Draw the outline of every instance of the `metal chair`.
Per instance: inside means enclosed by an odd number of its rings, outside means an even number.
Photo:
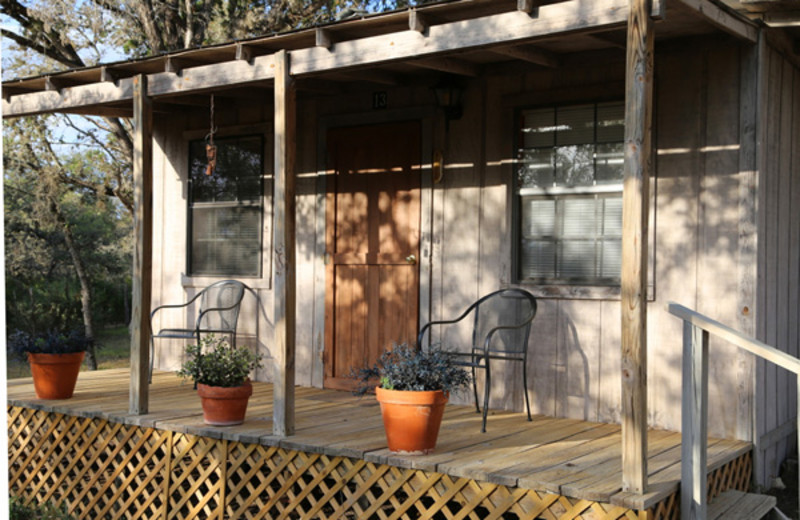
[[[427,332],[428,349],[431,343],[431,327],[444,325],[455,326],[471,315],[473,316],[471,352],[455,351],[448,353],[458,358],[456,363],[461,366],[470,367],[472,371],[475,402],[477,413],[481,412],[478,402],[476,369],[485,369],[485,379],[482,432],[486,432],[486,426],[491,379],[490,360],[518,361],[523,363],[523,379],[526,408],[529,422],[531,418],[529,399],[527,389],[527,354],[531,325],[537,310],[536,298],[526,290],[512,288],[497,291],[486,295],[470,305],[461,315],[452,320],[432,321],[423,326],[418,337],[418,345],[421,349]],[[441,329],[443,336],[445,331]]]
[[[203,289],[189,301],[183,304],[173,304],[157,306],[150,314],[150,344],[151,348],[150,357],[150,381],[152,376],[154,357],[154,342],[156,338],[167,339],[197,339],[198,345],[201,340],[201,334],[218,333],[230,335],[232,347],[236,347],[236,332],[241,303],[246,287],[243,283],[233,280],[223,280],[215,283]],[[162,329],[155,333],[153,327],[153,319],[157,312],[166,309],[174,309],[185,308],[200,299],[198,313],[194,328],[170,328]]]

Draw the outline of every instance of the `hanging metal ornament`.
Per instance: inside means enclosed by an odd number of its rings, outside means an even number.
[[[212,93],[210,100],[210,131],[205,138],[206,142],[207,165],[205,173],[207,176],[211,176],[215,172],[217,156],[217,148],[214,142],[214,134],[216,133],[217,129],[214,123],[214,112],[215,108],[214,101],[214,96]]]

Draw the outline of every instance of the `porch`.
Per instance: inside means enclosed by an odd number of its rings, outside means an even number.
[[[480,433],[480,416],[470,407],[448,405],[435,454],[419,457],[399,456],[387,451],[377,403],[371,398],[358,399],[347,393],[296,387],[296,434],[285,438],[272,435],[273,386],[256,382],[244,425],[221,428],[204,426],[199,401],[189,383],[184,384],[172,373],[156,372],[150,390],[150,412],[144,416],[128,413],[129,373],[127,369],[81,373],[74,398],[62,402],[36,400],[30,378],[8,381],[10,488],[14,494],[65,503],[80,518],[408,518],[570,518],[633,519],[678,518],[681,434],[654,429],[648,433],[648,494],[622,493],[621,438],[620,426],[536,415],[530,423],[522,413],[492,411],[485,435]],[[708,439],[708,493],[713,497],[728,489],[746,490],[751,482],[751,444],[740,441]]]

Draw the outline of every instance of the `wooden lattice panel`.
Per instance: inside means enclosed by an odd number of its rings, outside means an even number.
[[[66,506],[77,518],[142,519],[315,519],[405,519],[430,518],[483,520],[488,518],[614,520],[671,520],[679,518],[680,505],[677,492],[647,511],[638,512],[617,506],[435,473],[372,463],[363,460],[189,435],[9,406],[9,471],[11,492],[28,502],[49,500]],[[709,477],[709,495],[714,496],[729,488],[746,489],[753,469],[749,453],[715,470]]]
[[[171,467],[168,485],[169,495],[167,519],[190,519],[203,518],[210,519],[223,518],[223,499],[225,491],[225,460],[228,442],[197,436],[172,433]]]
[[[9,415],[9,473],[11,493],[21,497],[27,502],[50,500],[58,504],[65,504],[70,513],[81,518],[155,518],[163,507],[161,484],[167,468],[168,434],[157,430],[123,425],[100,420],[81,418],[20,408],[15,408]]]
[[[745,492],[749,490],[752,477],[752,452],[746,453],[717,468],[708,475],[707,499],[710,501],[729,489],[733,489]],[[680,491],[672,494],[647,511],[649,520],[680,520]]]
[[[750,451],[720,467],[709,474],[708,479],[708,499],[710,500],[728,490],[733,489],[745,492],[749,491],[752,480],[752,455]]]

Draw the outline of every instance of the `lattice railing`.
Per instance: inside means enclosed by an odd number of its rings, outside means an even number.
[[[674,508],[637,512],[617,506],[417,470],[406,469],[349,458],[209,438],[114,423],[99,419],[80,418],[17,407],[8,407],[10,492],[28,502],[49,500],[65,505],[77,518],[98,519],[267,519],[405,519],[432,518],[481,520],[486,518],[628,520],[673,518]],[[726,470],[724,479],[730,480],[733,471]]]

